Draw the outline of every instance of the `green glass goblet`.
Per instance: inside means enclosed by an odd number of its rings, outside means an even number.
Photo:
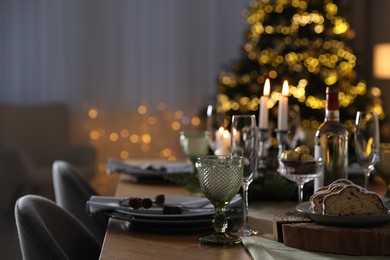
[[[212,223],[214,233],[198,238],[201,243],[214,245],[229,246],[236,244],[241,243],[241,238],[235,235],[229,234],[226,231],[228,224],[225,215],[225,209],[232,199],[238,192],[241,186],[243,175],[243,162],[242,157],[234,156],[224,156],[206,156],[198,158],[196,165],[198,172],[200,186],[205,195],[213,205],[215,209],[215,217]]]

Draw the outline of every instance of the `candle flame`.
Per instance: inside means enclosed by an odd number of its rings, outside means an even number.
[[[286,79],[283,84],[282,90],[282,94],[283,96],[287,96],[289,93],[289,87],[288,82]]]
[[[267,78],[265,82],[263,93],[264,96],[269,96],[270,94],[270,80]]]

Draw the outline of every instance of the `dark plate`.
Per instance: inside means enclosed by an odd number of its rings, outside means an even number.
[[[194,219],[160,219],[138,218],[131,215],[126,212],[116,211],[109,212],[104,213],[110,217],[128,222],[130,229],[146,231],[153,232],[162,232],[183,233],[203,231],[209,230],[210,232],[212,229],[212,222],[215,215],[203,216],[202,218]],[[241,212],[237,211],[227,211],[226,214],[226,218],[229,224],[230,229],[238,219],[239,220],[241,216]]]

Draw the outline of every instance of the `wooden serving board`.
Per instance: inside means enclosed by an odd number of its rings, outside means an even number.
[[[372,256],[390,255],[390,224],[366,228],[354,228],[327,226],[308,221],[303,217],[304,221],[300,222],[297,217],[298,213],[294,216],[289,213],[284,215],[275,216],[274,223],[274,236],[276,240],[281,241],[287,246],[301,249],[311,251],[349,255]],[[278,227],[282,233],[278,234]]]

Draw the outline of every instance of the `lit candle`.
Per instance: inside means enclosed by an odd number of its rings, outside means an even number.
[[[260,99],[260,102],[259,107],[260,105],[259,112],[259,125],[260,129],[268,129],[269,113],[267,105],[269,97],[270,91],[270,82],[268,78],[267,78],[265,82],[263,93],[263,95]]]
[[[221,155],[230,155],[230,150],[231,136],[228,130],[225,130],[223,133],[223,137],[222,148]]]
[[[216,136],[215,151],[215,155],[229,155],[230,153],[230,148],[231,136],[228,130],[224,129],[224,127],[220,127],[216,132],[215,134]]]
[[[228,130],[225,130],[222,126],[218,131],[218,142],[216,142],[215,156],[216,155],[230,155],[230,148],[231,136]]]
[[[278,123],[278,130],[280,131],[284,131],[288,130],[288,98],[289,88],[287,80],[285,80],[283,84],[282,90],[282,94],[279,100]]]

